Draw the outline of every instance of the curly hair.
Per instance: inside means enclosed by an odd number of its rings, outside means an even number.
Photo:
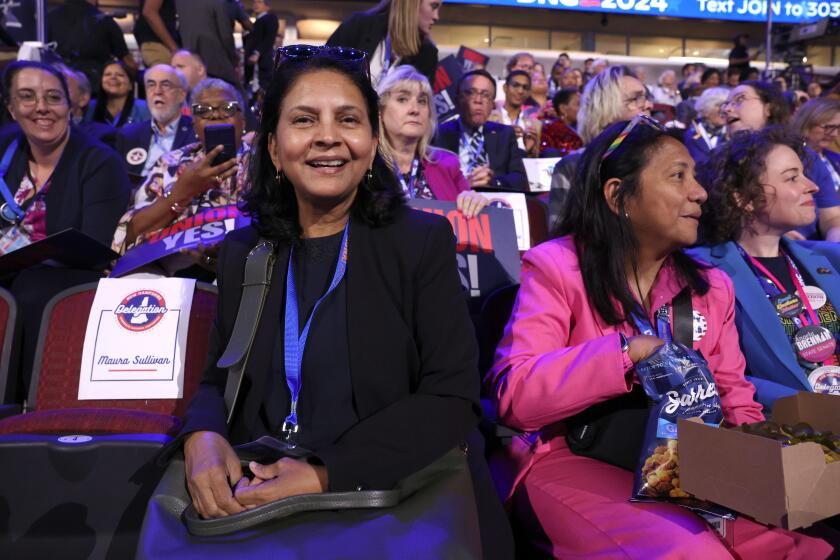
[[[767,156],[775,146],[788,146],[806,165],[808,156],[801,138],[791,134],[781,126],[770,126],[758,131],[741,131],[735,134],[731,140],[713,152],[707,164],[698,168],[698,179],[707,191],[708,197],[702,208],[701,226],[701,236],[704,243],[717,244],[738,239],[742,231],[749,226],[768,203],[760,178],[766,171]]]
[[[364,100],[373,136],[379,138],[379,121],[378,98],[367,76],[358,68],[353,67],[324,53],[305,59],[287,59],[278,66],[267,89],[263,104],[263,112],[254,143],[242,210],[255,218],[254,226],[263,237],[276,241],[298,241],[302,232],[299,221],[297,201],[294,188],[288,178],[282,175],[280,182],[276,177],[276,170],[269,154],[269,138],[276,131],[280,116],[282,103],[299,79],[307,74],[321,70],[337,72],[347,77],[360,92]],[[396,211],[405,202],[395,175],[378,152],[373,161],[371,178],[361,181],[351,209],[352,216],[374,227],[384,225],[392,221]]]
[[[767,125],[775,125],[786,124],[790,116],[790,107],[778,85],[766,81],[754,80],[748,80],[739,82],[739,86],[748,86],[752,88],[762,103],[768,107]]]

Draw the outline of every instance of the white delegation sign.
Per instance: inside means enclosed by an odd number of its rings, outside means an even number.
[[[184,363],[189,320],[195,280],[171,278],[100,279],[88,322],[83,351],[78,400],[109,399],[164,399],[183,398]]]

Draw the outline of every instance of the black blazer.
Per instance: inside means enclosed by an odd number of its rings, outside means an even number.
[[[386,37],[388,30],[388,12],[376,12],[372,11],[354,13],[338,27],[327,41],[328,46],[342,46],[355,48],[366,52],[368,57],[372,56],[380,42]],[[429,79],[431,85],[434,86],[435,74],[438,63],[438,49],[431,39],[427,37],[423,40],[419,53],[401,60],[401,64],[410,64]]]
[[[457,270],[451,226],[442,217],[401,208],[392,224],[374,229],[356,218],[350,223],[349,258],[346,276],[349,356],[354,405],[360,421],[332,444],[314,451],[328,469],[330,490],[343,491],[364,488],[386,489],[462,442],[477,424],[480,414],[477,348]],[[181,435],[200,430],[210,430],[226,435],[234,445],[263,436],[267,431],[260,418],[266,377],[280,374],[272,369],[274,346],[282,325],[289,246],[280,246],[269,293],[246,371],[237,411],[229,432],[225,425],[224,389],[227,372],[214,366],[229,340],[239,303],[246,256],[258,241],[258,235],[252,227],[231,232],[222,244],[218,264],[219,308],[211,339],[208,366],[203,380],[189,407]]]
[[[53,174],[49,190],[46,195],[46,227],[48,236],[68,228],[74,228],[105,244],[110,246],[119,219],[127,209],[131,185],[125,168],[120,157],[110,148],[71,126],[70,137]],[[15,193],[27,168],[29,156],[28,142],[21,131],[0,138],[0,155],[16,137],[20,142],[5,178],[11,193]]]
[[[126,164],[129,172],[134,175],[141,175],[146,162],[145,158],[141,163],[132,164],[126,159],[129,152],[136,148],[142,148],[148,152],[152,139],[152,120],[147,120],[122,127],[117,134],[115,148]],[[173,143],[172,150],[178,149],[184,146],[198,141],[192,125],[192,120],[190,116],[182,115],[178,124]]]
[[[251,64],[246,61],[255,51],[259,53],[258,67],[260,68],[261,72],[270,73],[273,67],[273,56],[275,40],[279,26],[279,19],[273,14],[269,12],[262,15],[255,20],[252,31],[247,34],[243,41],[243,47],[246,63]]]
[[[485,147],[491,169],[499,182],[499,188],[503,190],[522,191],[528,191],[528,181],[523,161],[524,154],[517,144],[515,133],[512,127],[504,124],[489,121],[484,125]],[[458,154],[459,150],[461,129],[458,118],[439,126],[433,145],[443,148]]]

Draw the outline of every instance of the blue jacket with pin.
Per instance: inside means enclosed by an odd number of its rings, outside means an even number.
[[[772,304],[768,300],[758,280],[740,254],[735,243],[730,241],[722,244],[692,248],[689,253],[696,258],[716,266],[729,275],[735,287],[736,305],[736,324],[740,337],[740,345],[746,359],[746,377],[756,386],[756,400],[769,409],[776,399],[802,391],[812,391],[811,387]],[[801,270],[807,273],[835,306],[840,309],[840,251],[835,244],[817,241],[797,242],[782,238],[782,249],[791,256]]]

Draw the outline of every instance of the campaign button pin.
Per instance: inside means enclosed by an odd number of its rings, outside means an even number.
[[[808,380],[814,391],[814,392],[827,394],[840,395],[840,367],[834,366],[824,366],[814,370],[808,377]]]
[[[832,334],[827,328],[817,325],[810,325],[800,329],[795,333],[793,343],[795,350],[800,357],[810,362],[814,363],[823,362],[832,356],[836,347],[836,342]]]
[[[788,319],[801,315],[803,311],[803,304],[799,297],[795,294],[787,293],[783,293],[773,298],[772,301],[779,315]]]
[[[706,335],[708,328],[708,324],[706,319],[701,313],[694,309],[693,314],[693,339],[695,342],[699,341]]]
[[[819,309],[823,307],[827,301],[827,296],[823,290],[816,286],[804,286],[803,289],[810,304],[813,309]]]
[[[832,274],[832,273],[831,269],[824,267],[819,267],[818,266],[817,271],[819,274]]]
[[[145,162],[148,156],[147,152],[144,148],[138,147],[134,148],[127,153],[126,158],[127,163],[131,165],[137,165],[141,164]]]

